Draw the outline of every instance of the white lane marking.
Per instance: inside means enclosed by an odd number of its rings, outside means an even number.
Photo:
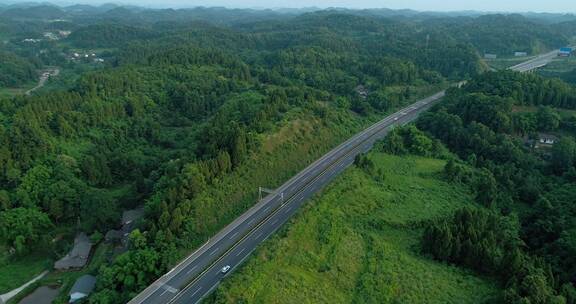
[[[259,239],[263,234],[261,231],[255,238],[255,239]]]
[[[343,163],[338,166],[341,167],[342,167],[346,165],[347,164]]]
[[[299,200],[303,200],[304,199],[304,195],[302,195],[299,199]]]
[[[284,213],[286,214],[289,213],[292,209],[292,207],[289,208],[288,207]]]
[[[238,235],[239,231],[236,232],[231,236],[228,238],[231,239]]]
[[[268,210],[270,207],[271,206],[267,206],[264,210],[264,212]]]
[[[199,292],[202,288],[201,286],[199,289],[198,287],[198,291],[197,289],[193,294],[190,295],[190,299],[191,298]]]
[[[242,248],[241,251],[240,251],[236,254],[237,258],[239,256],[244,252],[245,248]]]
[[[219,247],[217,248],[208,255],[211,256],[219,250]]]
[[[271,223],[272,225],[276,224],[278,220],[279,219],[276,219],[272,222]]]
[[[196,265],[191,268],[191,269],[186,272],[186,274],[192,273],[191,272],[195,269],[196,269],[198,265]]]
[[[256,219],[251,219],[248,223],[248,225],[251,225],[255,220]]]
[[[178,292],[178,289],[172,287],[168,285],[163,285],[163,287],[165,290],[175,294],[176,293]]]
[[[160,297],[165,296],[163,295],[169,291],[165,289],[161,294]]]

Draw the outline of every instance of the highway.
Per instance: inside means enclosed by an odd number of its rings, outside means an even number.
[[[547,65],[549,63],[554,59],[558,57],[559,50],[555,50],[541,55],[540,55],[529,60],[509,68],[510,70],[514,70],[520,72],[528,72]]]
[[[355,157],[370,150],[375,141],[382,139],[394,127],[412,122],[422,113],[443,97],[446,93],[442,91],[414,103],[390,115],[349,139],[317,160],[256,204],[236,219],[189,256],[131,300],[128,304],[185,303],[196,303],[212,291],[225,276],[229,274],[245,260],[259,244],[271,235],[293,216],[303,203],[354,162]],[[557,55],[556,51],[532,59],[510,69],[522,72],[528,71]],[[225,275],[220,271],[226,265],[232,266]]]
[[[367,152],[375,141],[383,138],[393,126],[410,122],[444,95],[443,91],[415,103],[389,116],[349,139],[323,156],[277,189],[275,193],[267,196],[222,230],[205,244],[129,302],[130,304],[147,303],[195,303],[213,288],[222,277],[220,269],[229,264],[232,268],[229,273],[247,257],[257,245],[280,227],[298,208],[300,204],[326,185],[337,175],[353,162],[356,155]]]

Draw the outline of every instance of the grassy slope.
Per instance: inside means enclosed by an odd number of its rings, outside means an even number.
[[[350,169],[325,190],[324,194],[307,205],[288,227],[264,244],[238,273],[225,280],[216,293],[208,302],[243,303],[480,303],[498,291],[494,283],[461,269],[433,261],[420,255],[417,248],[421,232],[420,223],[446,214],[472,201],[469,193],[442,181],[438,176],[445,162],[439,160],[408,157],[402,158],[380,154],[373,154],[376,164],[386,175],[381,184],[357,168]]]
[[[22,285],[46,269],[49,262],[45,252],[40,252],[40,251],[22,258],[15,261],[8,259],[8,257],[0,253],[0,294],[3,294]],[[0,252],[2,253],[7,252],[8,249],[0,246]]]
[[[538,111],[539,107],[537,106],[514,106],[513,109],[514,112],[518,112],[523,113],[523,112],[530,113],[534,113]],[[563,109],[559,108],[554,108],[559,114],[562,118],[568,118],[574,116],[576,116],[576,110]]]
[[[565,57],[561,57],[557,58],[550,63],[546,67],[542,68],[540,72],[551,73],[555,73],[559,75],[563,73],[570,72],[575,68],[576,68],[576,58],[575,56],[571,56],[567,58]]]
[[[576,57],[574,55],[568,58],[559,58],[554,61],[547,66],[543,68],[538,70],[538,74],[542,75],[542,76],[551,78],[554,77],[560,78],[570,83],[574,83],[574,74],[576,70]]]
[[[361,117],[349,111],[329,111],[327,117],[319,118],[312,115],[307,110],[295,109],[286,115],[284,121],[277,128],[262,136],[261,140],[262,144],[256,153],[234,172],[210,187],[203,195],[205,199],[196,208],[196,219],[217,218],[216,222],[198,221],[194,223],[203,234],[198,237],[196,243],[187,243],[182,251],[182,256],[186,255],[190,250],[199,246],[255,203],[259,186],[274,188],[280,185],[315,160],[357,132],[382,118],[384,114],[371,115],[370,117]],[[424,87],[419,89],[411,102],[436,92],[442,89],[437,87]]]
[[[18,95],[22,95],[28,90],[36,86],[36,83],[31,83],[18,88],[12,88],[0,87],[0,98],[7,97],[13,97]]]
[[[533,56],[529,57],[504,57],[496,59],[485,59],[486,64],[492,68],[498,70],[502,70],[506,69],[510,67],[526,61],[534,57],[531,57]]]

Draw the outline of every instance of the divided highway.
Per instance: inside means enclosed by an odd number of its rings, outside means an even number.
[[[281,227],[298,209],[304,202],[354,162],[355,157],[370,150],[375,141],[382,139],[394,126],[406,124],[416,119],[418,115],[430,107],[444,96],[446,92],[442,91],[427,98],[421,100],[387,117],[349,139],[317,160],[255,205],[223,229],[197,250],[131,300],[128,304],[187,303],[196,303],[216,287],[221,280],[243,262],[259,244]],[[538,57],[509,69],[523,72],[531,70],[544,62],[549,63],[556,51]],[[222,273],[222,268],[226,266],[232,267],[226,274]]]
[[[545,66],[553,60],[553,59],[558,57],[559,50],[555,50],[535,57],[529,60],[509,68],[511,70],[522,72],[528,72]]]
[[[228,264],[232,267],[228,274],[237,266],[265,239],[289,219],[302,203],[329,182],[354,161],[356,155],[367,152],[377,140],[382,139],[392,127],[413,121],[418,115],[444,96],[443,91],[419,101],[389,116],[356,135],[323,156],[277,189],[275,193],[267,196],[221,231],[195,252],[129,302],[130,304],[151,303],[195,303],[216,286],[223,276],[221,269]]]

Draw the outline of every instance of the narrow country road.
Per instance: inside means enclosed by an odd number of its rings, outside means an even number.
[[[31,93],[43,87],[46,83],[49,78],[58,76],[60,72],[61,71],[57,68],[53,68],[55,69],[49,69],[44,71],[41,75],[37,85],[33,88],[25,92],[25,95],[31,95]]]

